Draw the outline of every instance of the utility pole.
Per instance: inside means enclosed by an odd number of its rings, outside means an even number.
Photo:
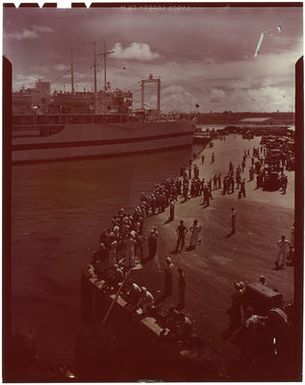
[[[73,96],[75,92],[74,89],[74,75],[73,60],[73,48],[71,48],[71,92]]]

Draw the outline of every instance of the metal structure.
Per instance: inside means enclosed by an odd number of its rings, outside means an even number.
[[[94,41],[93,45],[94,43],[94,92],[97,92],[97,87],[96,70],[97,56],[103,56],[104,60],[104,90],[106,93],[107,89],[107,78],[106,74],[107,68],[107,55],[114,53],[114,51],[106,51],[106,42],[104,42],[104,50],[102,53],[98,53],[97,55],[95,48],[96,44]]]
[[[161,82],[160,78],[153,78],[153,75],[151,74],[150,73],[148,79],[141,79],[140,83],[141,87],[141,107],[144,111],[145,100],[144,102],[145,96],[145,84],[157,84],[157,111],[158,117],[160,114],[160,109],[161,89]]]
[[[97,68],[96,70],[97,64],[96,66],[97,62],[96,47],[96,42],[93,42],[93,63],[94,79],[94,93],[96,96],[97,88],[97,72],[96,74]]]
[[[107,87],[106,70],[107,66],[106,68],[106,59],[107,55],[114,53],[114,51],[108,51],[107,53],[106,48],[106,42],[104,42],[104,52],[100,54],[99,55],[103,56],[104,60],[104,89],[106,93]]]
[[[94,110],[96,113],[97,101],[97,57],[99,56],[103,56],[104,60],[104,90],[106,93],[107,89],[107,79],[106,75],[107,67],[107,60],[106,62],[107,55],[114,53],[114,51],[106,51],[106,42],[104,42],[104,52],[100,53],[96,53],[96,42],[93,42],[93,61],[94,81]]]
[[[75,92],[74,87],[74,74],[73,59],[73,48],[71,48],[71,93],[73,96]]]

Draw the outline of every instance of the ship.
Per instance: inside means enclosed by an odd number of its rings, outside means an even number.
[[[193,143],[197,143],[203,145],[205,145],[211,141],[212,137],[212,136],[209,130],[205,130],[205,131],[201,128],[196,128],[193,134]]]
[[[121,155],[151,152],[191,146],[195,124],[193,120],[188,118],[186,114],[162,114],[160,109],[161,79],[149,74],[148,78],[141,79],[141,107],[137,110],[133,110],[133,92],[119,89],[112,90],[109,82],[106,81],[106,64],[105,68],[105,82],[104,89],[97,90],[96,79],[96,56],[94,56],[94,91],[88,92],[85,89],[81,92],[75,92],[74,85],[73,64],[71,60],[71,92],[61,91],[55,91],[51,94],[51,86],[50,82],[38,80],[34,88],[28,89],[24,88],[12,94],[12,163],[60,160]],[[149,83],[157,84],[157,109],[147,108],[144,99],[145,85]]]

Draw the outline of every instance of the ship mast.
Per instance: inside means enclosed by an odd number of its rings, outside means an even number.
[[[106,93],[107,87],[106,70],[107,66],[106,68],[106,59],[107,55],[114,53],[114,51],[108,51],[107,53],[106,48],[106,43],[104,40],[104,50],[103,54],[104,58],[104,89]]]
[[[71,93],[73,96],[75,92],[74,87],[74,75],[73,60],[73,48],[71,48]]]
[[[97,83],[96,66],[96,42],[93,42],[93,62],[94,80],[94,113],[96,113],[97,101]]]
[[[97,76],[96,55],[97,57],[96,52],[96,42],[94,42],[93,45],[93,51],[94,59],[93,63],[94,77],[94,93],[96,96],[97,90]]]
[[[96,54],[96,42],[94,42],[93,45],[94,61],[93,65],[94,75],[94,110],[96,114],[97,104],[97,56],[103,56],[104,58],[104,88],[105,92],[107,91],[107,87],[106,68],[107,68],[106,65],[107,65],[106,60],[107,55],[108,55],[115,52],[113,51],[106,51],[106,42],[104,42],[104,52],[98,54],[97,52]]]
[[[114,53],[114,51],[106,51],[106,43],[104,40],[104,52],[103,52],[97,55],[102,56],[103,56],[104,60],[104,87],[105,93],[107,90],[107,79],[106,75],[107,67],[107,60],[106,62],[107,55]]]

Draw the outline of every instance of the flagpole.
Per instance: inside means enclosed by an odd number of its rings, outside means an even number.
[[[130,270],[126,272],[125,275],[123,282],[121,282],[115,296],[106,313],[103,319],[102,324],[102,325],[106,325],[105,324],[113,308],[119,297],[121,291],[123,287],[127,280]]]

